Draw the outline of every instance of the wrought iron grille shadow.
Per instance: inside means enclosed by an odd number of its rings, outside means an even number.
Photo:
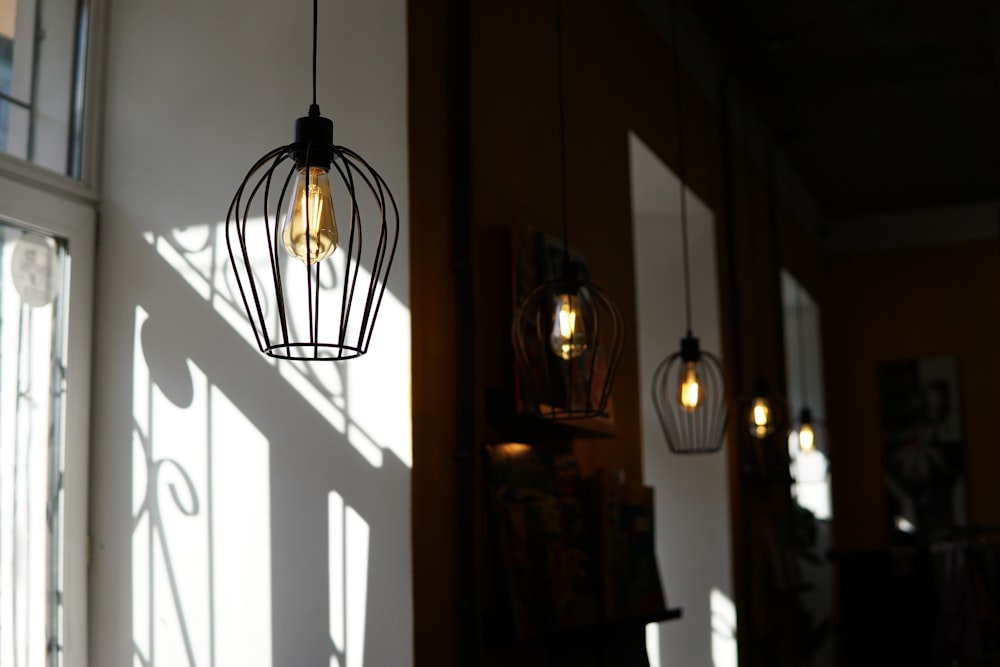
[[[198,495],[191,477],[179,463],[170,458],[154,459],[149,434],[143,434],[139,424],[133,421],[144,454],[147,484],[143,500],[133,518],[132,534],[137,531],[143,517],[148,517],[149,572],[154,572],[156,547],[158,542],[170,588],[170,596],[179,622],[182,639],[190,666],[197,665],[190,635],[181,603],[178,583],[160,507],[160,476],[162,471],[173,469],[179,477],[185,496],[181,496],[175,483],[169,483],[168,488],[175,507],[183,516],[192,517],[199,514],[200,506]],[[137,642],[133,641],[134,657],[145,667],[154,667],[152,656],[144,656]],[[151,654],[155,635],[155,614],[150,612],[148,629]],[[148,593],[151,608],[155,608],[155,594],[154,577],[150,576]]]
[[[239,335],[251,345],[257,345],[246,326],[241,297],[230,269],[223,228],[220,224],[170,230],[167,234],[147,233],[146,240],[187,282],[231,324]],[[342,433],[357,433],[364,442],[376,443],[378,439],[362,424],[351,417],[348,387],[347,367],[341,364],[314,364],[298,362],[283,363],[280,370],[301,380],[295,387],[310,392],[309,400],[320,396],[340,414],[327,416],[336,429]],[[322,273],[321,289],[338,289],[338,278],[333,271]],[[262,305],[265,317],[278,318],[263,296]],[[294,330],[294,321],[289,320],[288,326]]]
[[[325,404],[300,400],[270,362],[240,340],[214,303],[226,293],[220,288],[200,290],[195,283],[205,269],[194,270],[205,257],[188,257],[186,276],[158,248],[155,253],[148,243],[137,240],[132,259],[169,297],[146,302],[155,335],[135,332],[141,343],[132,364],[149,367],[149,383],[133,377],[133,393],[136,397],[157,387],[173,407],[187,408],[193,399],[190,388],[176,370],[191,365],[204,374],[209,387],[223,393],[270,445],[268,457],[272,478],[283,480],[272,485],[268,500],[272,523],[270,539],[272,600],[273,664],[335,658],[350,665],[352,652],[370,655],[391,654],[393,642],[375,641],[367,631],[351,645],[336,645],[328,635],[326,617],[300,618],[296,608],[304,596],[325,607],[336,603],[326,597],[322,579],[338,575],[328,570],[326,551],[315,544],[324,537],[325,509],[317,509],[315,501],[336,488],[370,528],[364,617],[374,620],[391,619],[407,633],[406,614],[400,614],[399,591],[408,591],[409,581],[395,554],[407,554],[408,530],[394,509],[408,506],[408,466],[396,457],[386,457],[382,467],[377,469],[330,431]],[[181,521],[213,521],[212,499],[216,493],[210,476],[204,486],[185,460],[157,450],[164,436],[156,432],[142,433],[134,414],[128,425],[142,434],[134,445],[135,465],[144,471],[146,488],[138,488],[130,529],[150,531],[140,537],[150,550],[135,565],[145,568],[158,558],[163,575],[157,591],[148,590],[152,606],[162,603],[161,611],[177,618],[176,636],[166,637],[153,624],[154,609],[134,611],[151,616],[143,623],[153,646],[172,639],[181,665],[224,665],[215,658],[215,628],[209,628],[210,648],[206,651],[201,627],[188,598],[190,584],[177,566],[193,549],[211,548],[182,542],[171,531]],[[350,393],[343,382],[334,383],[311,369],[294,370],[345,413],[343,429],[353,428],[376,444],[378,438],[350,417]],[[130,642],[133,661],[146,667],[170,667],[155,650],[144,650],[136,635]],[[215,608],[214,569],[209,567],[210,608]],[[209,254],[213,244],[203,241],[189,247]],[[283,618],[291,609],[298,627],[292,628]],[[234,343],[204,347],[205,338]],[[209,436],[205,456],[219,443]],[[307,446],[301,446],[302,434],[314,434]],[[309,646],[303,647],[301,634],[309,635]],[[345,570],[339,575],[346,580],[353,574]],[[265,396],[277,402],[266,406]],[[326,639],[314,641],[320,631]]]

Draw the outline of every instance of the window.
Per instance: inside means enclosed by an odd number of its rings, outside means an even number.
[[[0,0],[0,151],[34,163],[49,170],[76,178],[82,175],[82,157],[84,100],[83,91],[87,61],[86,57],[90,14],[88,1],[75,0]]]
[[[91,285],[94,219],[92,206],[0,177],[0,664],[21,667],[69,667],[86,664],[86,618],[87,446],[89,399]]]
[[[826,418],[820,318],[819,307],[812,297],[790,273],[783,270],[781,281],[784,306],[784,337],[786,352],[787,385],[792,419],[796,418],[802,408],[808,407],[816,421],[816,429],[826,429],[819,423]],[[790,473],[794,481],[791,490],[792,496],[800,506],[809,510],[819,520],[832,520],[832,511],[827,444],[824,434],[817,434],[817,449],[810,453],[801,453],[798,441],[798,433],[793,427],[789,434],[788,442],[790,463]]]
[[[91,85],[100,65],[86,54],[101,20],[90,17],[105,4],[100,0],[0,0],[0,665],[20,667],[84,667],[87,663],[87,601],[88,461],[92,289],[96,196],[91,179],[96,156],[89,150],[100,113],[93,103],[100,95],[84,95],[84,83]]]
[[[0,365],[0,663],[14,665],[45,664],[42,653],[60,650],[60,630],[62,495],[65,343],[66,241],[0,222]]]

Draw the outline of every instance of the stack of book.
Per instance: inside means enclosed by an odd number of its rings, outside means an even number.
[[[577,460],[572,455],[523,444],[508,443],[488,445],[486,459],[490,496],[507,592],[517,638],[526,639],[610,622],[636,620],[663,612],[667,608],[654,554],[653,488],[624,480],[619,470],[598,469],[591,478],[582,478]]]

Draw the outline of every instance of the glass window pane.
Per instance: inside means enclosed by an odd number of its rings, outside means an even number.
[[[84,84],[87,2],[73,0],[0,0],[0,151],[28,160],[53,171],[79,177],[80,128],[82,124],[82,96]]]
[[[0,94],[7,95],[12,95],[12,67],[13,57],[15,5],[13,0],[0,0]],[[0,151],[8,151],[8,138],[10,118],[10,103],[5,99],[0,98]]]
[[[64,415],[65,301],[67,270],[66,243],[52,237],[40,235],[0,222],[0,664],[30,667],[50,667],[61,664],[60,646],[61,534]]]
[[[4,100],[0,100],[0,150],[23,159],[28,159],[28,136],[27,131],[30,121],[30,115],[28,110]]]
[[[30,38],[35,31],[35,21],[34,12],[36,0],[0,0],[0,4],[4,6],[3,10],[5,27],[0,30],[0,35],[7,44],[6,64],[8,81],[5,93],[30,106],[32,91],[32,74],[35,57],[34,40]]]

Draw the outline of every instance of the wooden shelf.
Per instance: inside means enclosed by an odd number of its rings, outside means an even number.
[[[487,626],[484,636],[488,638],[491,644],[498,646],[522,645],[526,646],[539,645],[547,645],[578,641],[584,637],[604,636],[609,637],[654,623],[668,622],[682,617],[682,608],[674,607],[632,618],[619,619],[558,630],[518,640],[512,633],[497,630],[497,625],[491,621]]]
[[[683,609],[676,607],[632,618],[616,619],[596,624],[580,626],[550,633],[540,636],[551,641],[574,638],[580,635],[589,635],[595,633],[613,634],[619,631],[633,628],[638,626],[643,627],[651,623],[665,622],[681,618]]]
[[[549,419],[534,415],[517,413],[507,399],[499,392],[492,392],[487,401],[487,418],[499,436],[505,440],[538,444],[554,440],[564,440],[578,438],[610,438],[618,435],[618,428],[610,419],[602,418],[568,419]]]

